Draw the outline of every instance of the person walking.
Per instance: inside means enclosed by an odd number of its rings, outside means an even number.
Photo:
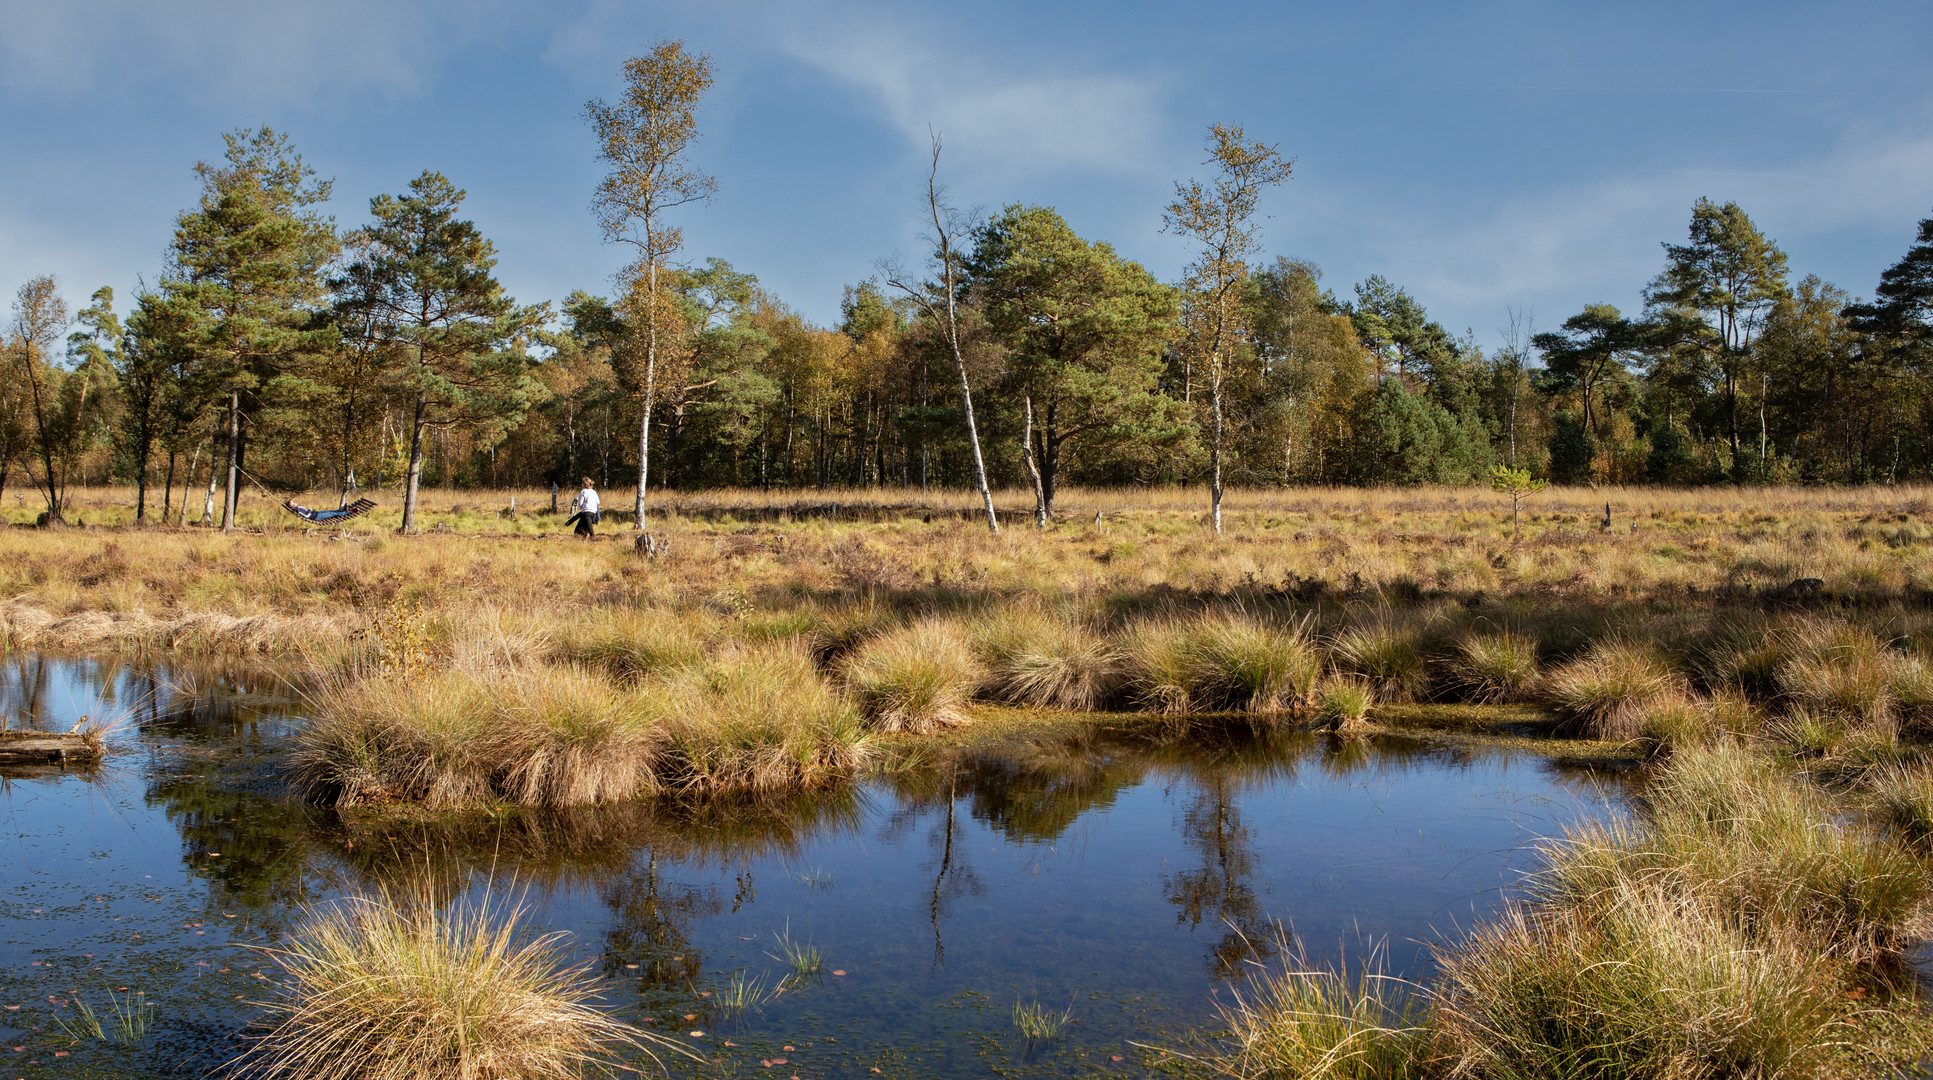
[[[582,479],[582,488],[573,499],[571,506],[573,512],[571,517],[566,520],[565,525],[575,525],[574,534],[590,539],[594,537],[594,527],[599,517],[599,498],[593,486],[592,480],[587,477]]]

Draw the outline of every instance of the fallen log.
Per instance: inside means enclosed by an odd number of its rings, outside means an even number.
[[[99,757],[100,750],[98,740],[91,740],[80,734],[27,731],[0,731],[0,764],[65,764],[71,761],[92,761]]]

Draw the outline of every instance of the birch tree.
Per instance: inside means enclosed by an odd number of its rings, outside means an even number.
[[[977,490],[981,496],[990,532],[999,533],[997,514],[991,497],[979,434],[966,359],[962,348],[958,307],[963,256],[955,241],[963,228],[954,209],[945,205],[944,193],[937,183],[937,170],[942,144],[937,132],[931,137],[931,162],[926,197],[939,280],[923,284],[912,281],[910,275],[888,268],[888,283],[911,299],[925,317],[941,328],[958,374]]]
[[[1210,393],[1211,520],[1218,537],[1222,532],[1223,469],[1225,424],[1223,381],[1230,354],[1242,337],[1243,319],[1242,291],[1249,275],[1248,258],[1260,247],[1260,223],[1255,219],[1263,192],[1291,178],[1291,163],[1272,146],[1247,139],[1241,127],[1215,123],[1207,137],[1208,161],[1218,172],[1206,185],[1194,180],[1176,183],[1176,197],[1163,214],[1165,229],[1188,238],[1195,246],[1195,255],[1184,271],[1184,346],[1204,361]]]
[[[659,393],[662,356],[682,319],[661,280],[670,260],[682,247],[682,230],[663,221],[666,210],[709,201],[716,189],[716,179],[690,166],[684,158],[699,134],[695,110],[714,80],[709,55],[688,53],[680,40],[660,41],[647,56],[630,58],[624,65],[625,93],[615,104],[593,98],[583,112],[599,143],[598,158],[611,168],[594,194],[592,208],[606,241],[632,244],[639,257],[623,274],[629,280],[624,291],[634,302],[628,314],[642,332],[642,365],[632,389],[641,398],[635,527],[644,529],[653,403]]]

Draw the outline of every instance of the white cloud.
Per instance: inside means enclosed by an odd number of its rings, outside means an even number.
[[[1044,72],[1040,64],[1018,58],[1009,66],[991,63],[967,44],[946,42],[874,13],[864,18],[827,18],[822,11],[809,20],[793,19],[780,26],[777,45],[785,52],[866,94],[910,143],[924,151],[930,129],[939,131],[958,162],[975,171],[1022,175],[1068,168],[1090,168],[1139,173],[1155,167],[1162,122],[1159,85],[1151,79],[1100,73]]]
[[[278,105],[350,89],[406,94],[422,89],[444,55],[502,27],[507,5],[496,0],[331,0],[327,3],[262,0],[200,0],[190,3],[143,0],[94,0],[88,3],[0,0],[0,64],[5,82],[14,89],[53,96],[81,96],[109,84],[119,87],[156,85],[183,96],[233,104]]]
[[[1903,254],[1914,223],[1933,209],[1933,136],[1906,136],[1850,143],[1832,153],[1772,170],[1687,168],[1572,185],[1484,205],[1448,221],[1441,202],[1422,205],[1401,189],[1390,191],[1370,213],[1359,193],[1325,192],[1295,211],[1286,235],[1317,236],[1325,248],[1351,250],[1350,259],[1405,286],[1459,331],[1466,323],[1484,330],[1500,320],[1505,305],[1533,304],[1545,310],[1545,323],[1594,300],[1635,306],[1640,290],[1663,266],[1662,242],[1682,242],[1692,205],[1699,196],[1739,203],[1766,234],[1791,252],[1808,248],[1829,251],[1831,235],[1842,231],[1897,236]],[[1857,293],[1875,281],[1883,266],[1833,267],[1794,257],[1794,276],[1816,271]]]

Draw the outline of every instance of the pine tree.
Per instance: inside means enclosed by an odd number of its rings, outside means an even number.
[[[339,248],[332,221],[310,209],[329,198],[331,182],[318,180],[284,135],[266,127],[224,135],[224,162],[195,165],[204,189],[196,207],[178,216],[169,267],[162,280],[155,318],[169,321],[193,367],[192,393],[202,402],[225,396],[227,408],[226,494],[222,515],[223,531],[233,529],[246,417],[261,406],[260,394],[299,352],[329,347],[331,332],[314,326],[313,316],[326,299],[324,270]]]
[[[521,420],[538,385],[520,348],[521,339],[547,319],[547,306],[519,307],[493,278],[494,247],[472,223],[455,217],[466,194],[440,174],[427,171],[410,183],[408,194],[378,196],[370,202],[373,223],[353,235],[359,255],[335,284],[343,308],[369,318],[374,336],[387,343],[399,364],[391,382],[411,405],[411,440],[401,532],[414,532],[426,431],[461,426],[484,430],[491,439]]]

